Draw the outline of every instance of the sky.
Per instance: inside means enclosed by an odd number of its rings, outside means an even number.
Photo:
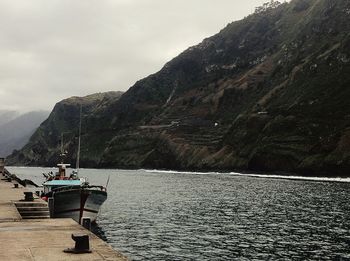
[[[56,103],[63,99],[73,96],[83,96],[97,92],[112,91],[125,91],[137,81],[160,70],[167,62],[189,47],[198,44],[205,38],[217,33],[229,23],[241,19],[254,12],[254,8],[268,0],[0,0],[0,110],[16,110],[24,113],[33,110],[51,110]]]

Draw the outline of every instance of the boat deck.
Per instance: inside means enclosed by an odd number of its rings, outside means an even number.
[[[23,192],[26,191],[24,187],[14,188],[14,184],[0,179],[0,260],[15,261],[27,261],[62,260],[66,261],[85,260],[107,260],[124,261],[128,259],[120,253],[116,251],[109,245],[89,231],[84,228],[70,218],[64,219],[44,219],[26,220],[22,219],[14,203],[19,201],[24,198]],[[64,253],[63,250],[67,248],[73,248],[75,243],[71,238],[71,234],[82,234],[80,233],[88,234],[90,239],[90,248],[93,253],[79,254]]]

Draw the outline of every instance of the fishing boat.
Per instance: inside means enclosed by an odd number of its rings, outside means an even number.
[[[41,197],[49,203],[50,217],[57,218],[72,218],[81,225],[84,219],[89,219],[91,223],[96,222],[97,215],[101,206],[107,198],[107,193],[106,188],[108,184],[108,180],[106,187],[93,185],[90,185],[86,178],[79,178],[80,141],[81,131],[81,108],[80,110],[80,118],[79,131],[78,148],[76,170],[72,171],[70,175],[67,175],[66,171],[70,164],[65,164],[64,159],[66,154],[63,148],[63,133],[61,139],[61,163],[57,165],[59,170],[55,174],[51,172],[47,173],[44,173],[46,180],[43,184],[44,190]]]
[[[49,174],[47,179],[43,184],[44,190],[42,196],[43,199],[49,202],[50,216],[54,218],[72,218],[79,223],[82,224],[83,219],[89,219],[92,223],[96,222],[97,215],[101,206],[107,198],[107,192],[105,187],[91,185],[83,178],[78,178],[77,173],[72,173],[69,177],[65,176],[66,168],[70,164],[58,164],[59,171],[54,177]]]

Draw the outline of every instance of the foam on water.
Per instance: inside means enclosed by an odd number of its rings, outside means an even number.
[[[156,170],[158,169],[148,170],[146,169],[142,171],[144,171],[150,173],[176,174],[202,175],[231,175],[248,177],[261,178],[265,178],[270,179],[268,178],[278,179],[299,180],[311,181],[324,182],[344,182],[348,183],[350,182],[350,178],[332,177],[310,177],[291,175],[286,175],[264,174],[244,173],[232,172],[196,172],[184,171],[162,170]]]

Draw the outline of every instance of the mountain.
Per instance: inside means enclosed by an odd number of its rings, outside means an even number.
[[[103,117],[108,117],[108,115],[103,116],[105,108],[109,106],[111,102],[117,100],[122,94],[122,92],[107,92],[105,93],[99,93],[82,97],[72,97],[57,103],[47,119],[42,123],[31,137],[28,143],[20,151],[14,151],[7,160],[7,164],[34,165],[38,165],[53,166],[57,164],[61,148],[61,144],[63,144],[68,153],[67,157],[71,159],[76,157],[77,148],[80,107],[82,108],[82,139],[84,155],[81,162],[89,166],[96,164],[96,159],[101,153],[104,144],[99,144],[99,132],[91,133],[94,128],[103,130],[104,126],[99,124]],[[98,124],[95,127],[90,129],[88,125]]]
[[[188,49],[165,65],[159,72],[139,81],[118,99],[111,99],[102,107],[85,111],[82,154],[83,160],[82,167],[157,168],[197,170],[292,172],[308,175],[349,175],[350,171],[350,22],[350,0],[294,0],[289,3],[269,2],[257,8],[255,13],[242,20],[231,23],[217,34]],[[18,164],[51,164],[46,155],[59,149],[58,138],[60,132],[68,130],[73,121],[67,112],[57,105],[48,119],[61,125],[42,125],[23,150],[11,155],[10,160]],[[74,162],[74,153],[67,157]],[[67,149],[72,145],[66,144]]]
[[[0,156],[6,156],[10,154],[13,150],[22,148],[29,140],[30,136],[34,133],[39,124],[47,118],[49,112],[45,111],[33,111],[20,115],[16,117],[17,113],[13,112],[9,113],[6,113],[8,121],[0,126]]]
[[[19,114],[17,111],[7,110],[0,110],[0,117],[1,121],[0,122],[0,126],[1,126],[7,123],[20,115]]]

